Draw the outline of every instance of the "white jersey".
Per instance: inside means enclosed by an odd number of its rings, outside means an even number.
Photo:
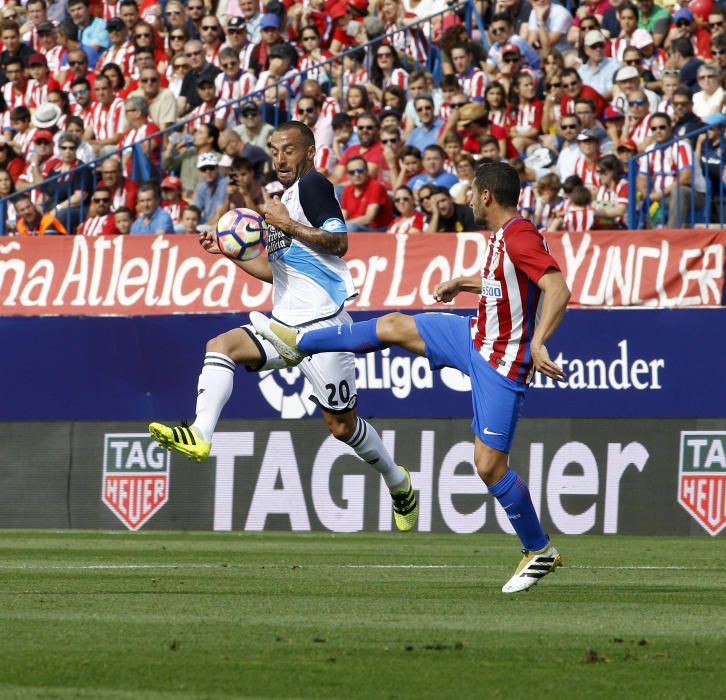
[[[338,256],[323,253],[277,229],[269,226],[267,252],[273,275],[273,316],[286,325],[295,326],[307,325],[336,315],[343,307],[346,302],[357,295],[347,264]],[[332,183],[315,170],[307,173],[283,193],[282,200],[294,221],[333,233],[346,234],[346,228],[339,202],[336,197]]]

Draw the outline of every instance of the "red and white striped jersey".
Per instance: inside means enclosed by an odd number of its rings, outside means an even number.
[[[647,156],[641,158],[639,175],[650,175],[650,191],[664,192],[668,187],[674,183],[679,172],[693,167],[692,187],[698,192],[705,192],[705,180],[699,164],[694,161],[693,151],[689,139],[683,139],[672,144],[664,149],[655,149],[656,144],[651,144],[646,150]]]
[[[211,64],[221,69],[221,65],[220,52],[224,45],[221,41],[217,46],[213,47],[205,46],[206,60]]]
[[[213,108],[214,112],[210,112],[210,106],[204,103],[195,108],[187,115],[186,119],[190,119],[186,126],[189,133],[193,133],[200,125],[212,123],[218,121],[222,121],[226,124],[231,121],[232,115],[232,108],[228,106],[226,102],[221,100],[217,100]]]
[[[119,148],[131,146],[142,141],[148,137],[152,136],[160,131],[157,125],[149,119],[137,129],[131,128],[124,133],[119,144]],[[151,162],[157,166],[160,164],[161,156],[162,137],[149,139],[152,145],[149,154]],[[132,174],[133,165],[132,164],[133,156],[127,159],[126,166],[125,175],[130,178]],[[124,153],[124,158],[126,153],[132,153],[132,149],[127,149]],[[116,199],[114,198],[113,206],[116,207]]]
[[[57,82],[54,79],[50,78],[43,84],[34,79],[29,79],[29,92],[30,108],[34,108],[47,101],[47,96],[50,91],[59,87]]]
[[[300,86],[301,80],[300,75],[293,71],[288,71],[281,80],[272,75],[269,71],[262,71],[259,76],[255,89],[255,91],[262,91],[269,86],[273,86],[279,83],[287,89],[288,95],[286,99],[276,99],[275,101],[281,110],[286,111],[289,109],[289,102],[293,101]],[[272,94],[275,94],[277,88],[271,88]]]
[[[15,132],[12,139],[18,146],[18,150],[23,156],[27,158],[33,143],[33,138],[38,129],[34,127],[29,127],[24,133]]]
[[[399,217],[393,220],[387,229],[387,233],[396,234],[407,234],[412,228],[421,232],[425,231],[426,223],[426,215],[421,212],[416,212],[412,215],[407,217]]]
[[[621,36],[610,41],[609,45],[610,51],[608,55],[620,64],[624,63],[623,59],[625,50],[631,45],[628,38],[621,35]]]
[[[24,89],[20,91],[16,90],[14,84],[9,82],[2,86],[1,92],[5,102],[7,120],[9,126],[9,113],[15,108],[20,106],[31,107],[32,94],[30,80],[25,85]]]
[[[335,157],[332,151],[329,147],[323,145],[319,145],[316,150],[316,153],[314,161],[315,168],[324,175],[331,174],[334,168],[335,161]]]
[[[628,182],[627,178],[623,177],[616,183],[613,188],[608,188],[604,185],[601,185],[595,197],[595,208],[600,208],[606,205],[623,205],[628,206]],[[621,224],[624,218],[620,216],[612,218],[615,224]]]
[[[546,229],[550,219],[555,213],[561,210],[564,200],[560,197],[553,202],[548,200],[543,202],[538,200],[537,205],[539,210],[537,216],[539,222],[538,226],[542,229]]]
[[[504,128],[506,127],[508,119],[506,110],[502,108],[502,109],[488,111],[488,115],[491,123]],[[541,117],[540,120],[541,123]]]
[[[666,67],[667,57],[665,51],[659,48],[655,52],[652,57],[649,58],[643,57],[642,64],[645,70],[649,70],[657,80],[661,78]]]
[[[21,38],[22,42],[32,47],[33,51],[38,51],[39,49],[38,35],[37,30],[34,25],[28,32],[23,33]]]
[[[673,119],[674,111],[671,98],[663,98],[659,101],[656,112],[662,112],[668,114]]]
[[[329,63],[323,66],[320,66],[321,63],[333,58],[333,54],[325,50],[321,50],[318,59],[306,54],[301,54],[298,63],[298,70],[301,72],[306,71],[306,79],[315,80],[319,82],[326,82],[331,79],[333,64]]]
[[[643,146],[646,140],[650,134],[649,125],[650,114],[648,114],[639,122],[630,127],[628,134],[629,138],[633,140],[636,145]]]
[[[341,110],[339,103],[335,98],[331,97],[324,97],[324,100],[320,108],[320,112],[321,116],[325,117],[329,117],[331,118],[342,111]]]
[[[521,383],[529,383],[533,374],[533,364],[529,347],[539,315],[541,291],[537,284],[546,271],[561,269],[550,254],[544,238],[531,222],[517,217],[508,221],[498,231],[491,233],[481,269],[482,287],[477,316],[472,320],[471,335],[474,346],[484,359],[502,376]]]
[[[245,97],[254,91],[257,81],[257,77],[251,72],[240,71],[235,79],[230,79],[224,72],[217,75],[215,79],[215,90],[218,97],[225,102],[236,100]]]
[[[534,100],[528,104],[520,104],[517,110],[510,113],[506,128],[516,127],[523,130],[535,129],[541,133],[542,127],[542,117],[544,103],[540,100]]]
[[[535,199],[535,193],[534,189],[530,183],[524,183],[521,188],[517,207],[519,214],[528,219],[532,219],[534,216],[536,204]]]
[[[596,162],[597,158],[592,162],[588,161],[584,155],[580,155],[575,162],[574,173],[581,178],[584,185],[595,189],[600,186],[600,182],[596,167]]]
[[[46,58],[50,74],[57,76],[61,68],[63,59],[67,53],[67,49],[65,47],[58,45],[46,51],[42,46],[39,50]]]
[[[394,68],[390,76],[384,76],[382,83],[382,88],[384,89],[391,86],[396,86],[404,90],[407,90],[408,80],[408,73],[402,68]]]
[[[81,118],[86,126],[91,123],[91,118],[93,103],[87,108],[83,108],[79,104],[75,102],[71,104],[71,113],[73,116],[77,116]]]
[[[104,140],[110,138],[115,135],[123,133],[126,127],[124,107],[124,101],[120,98],[115,98],[110,105],[104,105],[98,101],[94,103],[91,109],[91,114],[90,123],[92,127],[95,138],[99,140]]]
[[[108,20],[114,17],[119,16],[118,0],[101,0],[102,10],[102,15],[101,15],[104,20]]]
[[[131,74],[130,62],[134,54],[133,46],[129,40],[116,49],[113,45],[109,49],[102,53],[97,62],[95,68],[100,71],[109,63],[114,63],[120,67],[123,73],[127,76]]]
[[[161,204],[162,209],[168,212],[174,224],[181,224],[182,220],[182,214],[183,210],[186,206],[186,202],[182,200],[176,203],[171,203],[164,199]]]
[[[488,79],[486,73],[479,69],[473,67],[465,74],[455,74],[463,91],[472,101],[484,101],[484,92],[488,83]]]
[[[571,204],[566,211],[563,222],[563,229],[570,232],[582,232],[591,230],[595,224],[595,218],[592,206],[580,207]]]
[[[80,224],[76,231],[76,235],[92,236],[107,235],[111,233],[115,230],[113,215],[107,213],[106,215],[90,217]]]

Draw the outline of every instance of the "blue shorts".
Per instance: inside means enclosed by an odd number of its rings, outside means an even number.
[[[472,428],[481,441],[493,448],[509,454],[518,421],[523,411],[527,386],[502,376],[478,353],[471,340],[470,327],[470,318],[448,313],[437,312],[414,315],[417,328],[426,345],[426,355],[433,370],[451,366],[466,374],[471,379],[473,412]]]

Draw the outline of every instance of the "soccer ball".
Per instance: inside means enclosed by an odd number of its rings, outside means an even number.
[[[267,226],[263,216],[248,208],[239,208],[228,211],[217,222],[216,235],[218,245],[223,254],[234,259],[245,261],[254,259],[262,252],[266,245]]]

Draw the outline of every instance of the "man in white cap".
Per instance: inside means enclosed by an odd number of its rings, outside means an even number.
[[[200,181],[196,190],[194,204],[202,210],[201,223],[213,227],[224,212],[223,206],[226,199],[228,183],[228,179],[220,174],[219,165],[219,159],[216,153],[211,152],[202,154],[197,158],[197,168],[200,174]]]
[[[619,69],[614,78],[615,86],[614,95],[611,105],[619,112],[624,115],[627,113],[629,96],[636,91],[641,92],[647,97],[650,113],[656,112],[660,98],[656,93],[643,87],[642,84],[640,71],[634,66],[628,65]]]
[[[620,67],[619,63],[605,56],[605,36],[598,30],[591,30],[585,35],[584,46],[588,61],[581,66],[578,71],[584,83],[599,92],[607,101],[613,97],[613,78]]]

